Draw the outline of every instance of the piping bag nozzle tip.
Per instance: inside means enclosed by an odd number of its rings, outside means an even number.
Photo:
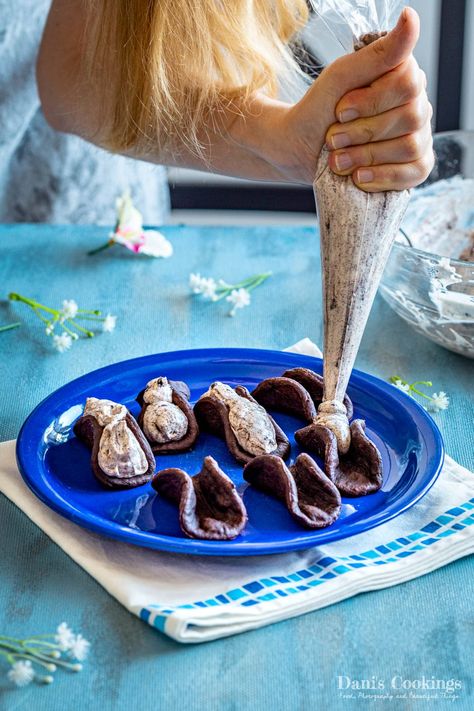
[[[314,421],[317,424],[323,425],[332,431],[336,438],[339,453],[344,454],[348,452],[351,441],[349,422],[347,416],[347,410],[345,406],[342,402],[335,400],[326,400],[321,403],[318,408],[318,413]]]

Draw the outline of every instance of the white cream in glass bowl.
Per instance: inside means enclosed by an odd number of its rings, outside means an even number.
[[[421,334],[444,347],[474,359],[474,132],[460,132],[436,134],[434,143],[437,159],[435,168],[426,183],[413,191],[400,234],[392,249],[380,286],[381,295],[394,311]]]

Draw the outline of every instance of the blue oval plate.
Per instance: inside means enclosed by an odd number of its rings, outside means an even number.
[[[89,450],[75,438],[72,428],[88,396],[111,399],[125,404],[136,417],[140,410],[134,398],[149,380],[160,375],[186,381],[191,389],[193,403],[213,380],[220,380],[232,385],[243,384],[251,390],[264,378],[280,375],[286,369],[301,365],[322,373],[322,360],[311,357],[268,350],[238,349],[204,349],[159,354],[122,362],[91,372],[58,389],[36,408],[23,425],[17,442],[17,459],[20,471],[29,488],[50,508],[79,525],[97,532],[132,544],[181,553],[232,556],[267,554],[311,547],[353,535],[374,527],[398,515],[416,503],[431,487],[441,470],[444,454],[441,436],[433,420],[413,399],[375,377],[354,371],[348,391],[354,403],[355,415],[366,420],[368,436],[378,445],[383,461],[383,487],[376,495],[344,500],[339,520],[325,530],[309,531],[298,526],[281,502],[255,490],[244,482],[241,468],[231,456],[223,441],[203,432],[194,451],[183,454],[160,456],[157,460],[157,469],[178,465],[193,475],[200,470],[204,456],[211,453],[236,484],[248,511],[249,521],[243,533],[233,541],[205,541],[185,538],[179,527],[177,508],[160,497],[149,484],[131,490],[111,491],[102,488],[92,474]],[[300,452],[292,434],[303,424],[294,418],[276,413],[275,417],[291,441],[291,460]]]

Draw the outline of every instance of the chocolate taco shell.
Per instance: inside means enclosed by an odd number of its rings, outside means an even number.
[[[325,471],[327,475],[337,487],[343,496],[356,497],[374,493],[382,487],[382,463],[380,454],[376,446],[365,434],[365,420],[357,419],[350,424],[351,442],[349,450],[346,454],[339,454],[336,438],[332,431],[323,425],[313,424],[299,430],[295,434],[296,441],[304,448],[317,454],[325,462]]]
[[[298,367],[284,371],[283,377],[293,379],[302,385],[310,395],[316,410],[323,400],[323,377],[308,368]],[[353,405],[351,400],[346,393],[343,402],[347,411],[347,416],[349,420],[353,417]]]
[[[283,501],[294,519],[302,526],[309,529],[320,529],[330,525],[339,517],[341,506],[340,492],[309,455],[302,453],[297,458],[293,466],[287,467],[281,458],[271,455],[262,455],[255,458],[245,466],[243,476],[251,485]]]
[[[253,454],[246,452],[239,444],[230,425],[227,407],[221,400],[211,395],[207,395],[200,398],[194,406],[194,413],[201,429],[209,432],[225,440],[230,452],[239,463],[245,464],[254,458]],[[271,453],[286,459],[290,452],[290,443],[285,434],[271,416],[268,416],[275,430],[277,448]],[[234,391],[239,395],[255,403],[256,401],[244,386],[237,386]]]
[[[168,380],[172,390],[172,400],[173,404],[180,408],[185,415],[188,421],[188,428],[185,435],[180,440],[165,442],[161,443],[149,440],[152,451],[156,454],[168,454],[189,451],[194,445],[199,435],[199,429],[193,409],[189,402],[190,394],[190,390],[185,382]],[[136,400],[142,408],[137,419],[139,426],[143,429],[143,422],[145,411],[149,405],[143,399],[145,388],[136,396]]]
[[[247,511],[232,481],[219,467],[217,463],[210,455],[204,459],[203,466],[199,474],[191,477],[182,469],[170,468],[157,473],[152,482],[153,488],[165,498],[178,505],[180,526],[185,535],[191,538],[210,540],[232,540],[243,530],[247,521]]]
[[[286,377],[274,377],[263,380],[252,392],[252,396],[260,404],[268,410],[273,410],[287,413],[310,422],[316,417],[316,409],[310,395],[304,387],[294,379]]]
[[[125,418],[127,426],[131,431],[135,437],[144,453],[148,464],[148,470],[142,475],[127,478],[121,477],[112,477],[103,472],[98,463],[98,456],[99,446],[103,428],[92,415],[82,415],[74,425],[74,433],[85,445],[91,449],[91,464],[93,472],[96,478],[103,486],[114,489],[127,489],[139,486],[148,482],[154,474],[155,468],[155,460],[149,444],[133,416],[128,411]]]

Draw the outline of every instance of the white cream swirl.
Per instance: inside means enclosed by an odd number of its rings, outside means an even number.
[[[240,446],[247,452],[254,455],[267,454],[275,451],[277,447],[276,434],[272,423],[266,411],[263,407],[240,396],[231,387],[220,382],[214,382],[203,396],[214,396],[226,405],[228,412],[230,426]]]
[[[98,464],[101,470],[108,476],[119,478],[128,478],[142,475],[147,472],[149,464],[143,450],[135,436],[128,426],[126,421],[127,409],[122,405],[106,399],[88,398],[84,411],[84,416],[92,415],[103,429],[99,442],[98,455]]]
[[[152,380],[147,384],[143,398],[146,407],[143,419],[143,430],[148,439],[153,442],[162,443],[181,440],[186,434],[189,424],[185,413],[176,405],[172,401],[173,393],[171,385],[166,377],[160,377]]]
[[[317,415],[314,419],[314,423],[325,426],[333,432],[336,438],[339,453],[344,454],[348,452],[351,441],[351,437],[349,423],[347,416],[347,409],[343,403],[336,400],[323,401],[319,406]]]

